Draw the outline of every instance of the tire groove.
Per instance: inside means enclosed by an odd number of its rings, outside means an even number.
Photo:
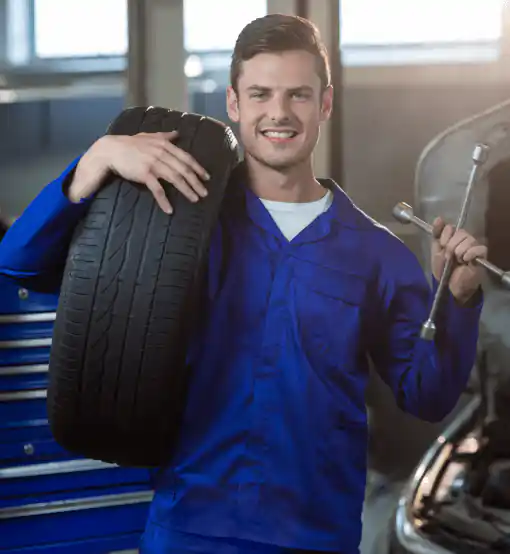
[[[108,224],[106,238],[103,250],[99,261],[100,267],[103,265],[106,253],[107,252],[108,238],[113,222],[113,218],[111,218]],[[85,330],[85,337],[89,337],[94,313],[92,309],[89,315]],[[83,364],[86,368],[87,364],[88,340],[87,338],[84,342],[84,346],[82,350]],[[83,389],[86,372],[82,371],[80,375],[79,381],[78,394],[80,394]],[[93,287],[93,305],[96,298],[100,282],[99,277]],[[121,187],[119,183],[117,183],[117,191],[115,197],[115,205],[118,200],[120,193]],[[83,416],[80,412],[81,403],[77,405],[78,411],[78,417]]]
[[[143,269],[143,264],[140,263],[137,271],[133,293],[132,292],[128,314],[128,322],[125,328],[122,344],[126,345],[126,341],[129,331],[130,324],[129,319],[132,312],[138,287],[137,284],[140,279],[141,273]],[[146,228],[143,240],[143,247],[142,251],[141,262],[144,260],[149,248],[151,242],[147,240],[149,235],[156,211],[156,202],[152,201],[151,211],[148,224]],[[115,388],[114,399],[114,406],[116,406],[118,400],[120,383],[120,376],[122,369],[126,349],[125,346],[122,350]],[[147,317],[150,318],[150,312]]]

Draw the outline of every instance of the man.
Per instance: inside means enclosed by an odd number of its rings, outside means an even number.
[[[440,420],[456,405],[474,363],[481,303],[480,272],[471,261],[487,251],[464,231],[457,232],[437,219],[433,249],[435,282],[439,279],[446,255],[457,259],[434,343],[419,339],[419,332],[431,306],[432,294],[417,260],[401,242],[358,210],[334,182],[314,178],[312,156],[321,124],[331,116],[333,95],[326,52],[315,27],[304,19],[274,14],[252,22],[242,31],[235,46],[227,102],[229,117],[238,124],[245,153],[246,181],[239,184],[236,199],[226,203],[211,244],[206,322],[193,340],[190,355],[193,372],[179,446],[170,467],[165,469],[158,485],[141,550],[146,554],[195,552],[220,554],[306,552],[357,553],[366,475],[366,417],[364,399],[369,355],[404,411],[430,421]],[[176,133],[162,135],[108,136],[100,139],[56,181],[48,185],[9,232],[0,251],[0,271],[19,279],[57,287],[70,234],[109,170],[148,186],[164,211],[172,212],[158,180],[167,179],[193,202],[207,194],[206,171],[172,143]],[[219,272],[224,237],[229,241],[226,271]]]

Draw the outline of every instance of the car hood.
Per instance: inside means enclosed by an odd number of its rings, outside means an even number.
[[[510,100],[452,126],[429,143],[423,152],[417,165],[415,180],[415,214],[430,223],[439,215],[449,222],[456,223],[472,168],[472,155],[476,144],[483,143],[489,147],[489,156],[481,171],[479,180],[476,184],[468,214],[466,229],[489,247],[489,260],[505,271],[510,270],[510,226],[507,221],[510,210]],[[483,284],[484,292],[484,306],[481,317],[479,348],[487,351],[490,373],[497,378],[497,388],[508,389],[510,400],[510,290],[504,288],[487,274]],[[431,274],[429,257],[430,239],[425,233],[421,242],[421,252],[427,274]]]

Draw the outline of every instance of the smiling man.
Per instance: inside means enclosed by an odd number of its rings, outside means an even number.
[[[239,126],[245,157],[241,179],[225,202],[210,248],[206,317],[191,343],[189,355],[192,376],[179,444],[170,466],[162,471],[141,546],[142,554],[233,554],[303,552],[357,553],[359,547],[366,472],[367,423],[365,397],[370,357],[403,411],[432,422],[443,419],[456,404],[474,364],[482,299],[480,271],[472,260],[488,253],[472,236],[435,221],[432,253],[435,288],[447,256],[455,256],[456,262],[434,342],[420,339],[420,326],[427,317],[433,296],[425,275],[412,253],[393,235],[362,213],[333,181],[314,177],[312,157],[322,123],[331,116],[333,95],[327,56],[315,26],[301,18],[273,14],[253,21],[241,32],[235,47],[227,98],[228,114]],[[59,289],[62,265],[71,232],[85,212],[90,198],[101,187],[109,171],[148,186],[165,213],[173,211],[158,180],[164,178],[195,203],[207,193],[207,175],[194,159],[174,145],[175,133],[129,136],[107,136],[96,141],[80,160],[46,188],[8,232],[0,247],[0,272],[20,280],[39,280],[47,288]]]

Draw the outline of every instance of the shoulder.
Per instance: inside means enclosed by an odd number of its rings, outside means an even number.
[[[350,230],[352,239],[357,244],[364,257],[369,259],[370,264],[383,279],[387,280],[404,282],[408,280],[413,281],[424,278],[424,273],[417,257],[405,243],[389,229],[370,216],[354,203],[347,193],[336,185],[333,191],[335,195],[335,215],[340,226]]]
[[[340,226],[349,229],[358,234],[360,239],[364,241],[375,241],[376,244],[398,251],[407,249],[403,241],[387,228],[365,212],[358,206],[353,201],[348,194],[335,183],[331,181],[328,186],[334,194],[334,199],[333,206],[335,218]]]

